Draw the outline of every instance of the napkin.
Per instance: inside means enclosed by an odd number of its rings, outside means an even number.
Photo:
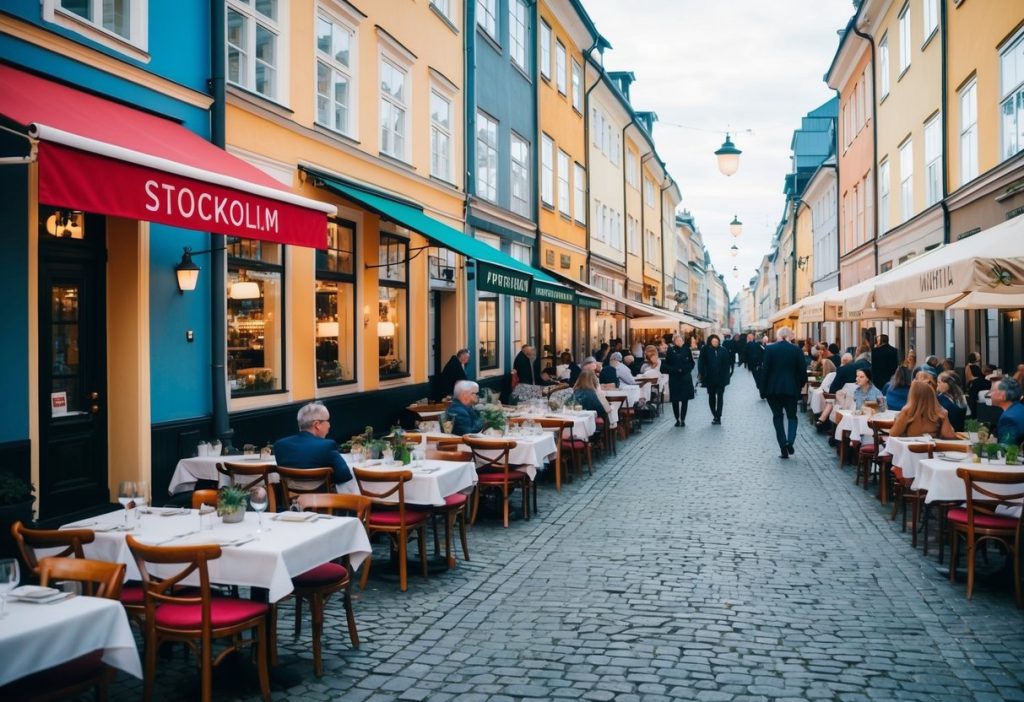
[[[293,522],[307,522],[317,518],[317,513],[313,512],[297,512],[290,511],[279,513],[272,518],[276,521]]]
[[[17,587],[11,591],[9,596],[14,600],[19,601],[40,604],[46,604],[60,601],[69,598],[73,593],[61,591],[54,588],[31,585]]]

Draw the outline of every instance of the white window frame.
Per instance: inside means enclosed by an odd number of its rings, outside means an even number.
[[[939,13],[938,0],[922,0],[922,46],[927,44],[932,35],[937,31],[939,20],[938,15]]]
[[[571,87],[572,91],[571,100],[573,107],[578,113],[583,114],[582,66],[573,58],[571,61]]]
[[[441,15],[454,24],[455,23],[455,19],[453,15],[451,5],[453,0],[430,0],[430,5],[434,7]]]
[[[531,217],[530,174],[531,165],[530,158],[531,142],[514,132],[510,132],[510,210],[524,217]],[[522,196],[517,195],[517,184]],[[517,150],[521,157],[517,157]]]
[[[552,53],[551,49],[552,35],[552,30],[550,26],[546,21],[542,19],[539,35],[540,53],[540,73],[543,78],[547,79],[551,79],[551,73]]]
[[[1020,31],[1000,52],[1000,155],[1000,162],[1007,159],[1024,149],[1024,69],[1018,74],[1015,69],[1016,65],[1024,63],[1024,57],[1019,56],[1024,53],[1024,31]],[[1012,112],[1007,112],[1008,107]]]
[[[541,156],[542,165],[541,178],[541,200],[544,205],[553,208],[555,203],[554,200],[554,141],[546,134],[542,133]]]
[[[635,152],[627,147],[625,158],[625,178],[628,185],[635,189],[639,190],[639,178],[638,180],[639,170],[638,159]]]
[[[527,52],[528,40],[528,14],[526,6],[523,0],[509,0],[509,50],[513,62],[525,71],[528,71]]]
[[[453,158],[454,140],[452,124],[453,120],[452,100],[450,95],[436,87],[432,87],[430,93],[430,120],[431,138],[430,145],[431,151],[430,172],[432,176],[449,183],[453,183]],[[435,100],[439,100],[447,105],[448,113],[448,127],[434,119],[435,112],[434,108]],[[442,142],[446,143],[446,147],[442,147]]]
[[[476,196],[492,202],[497,202],[498,194],[498,136],[499,122],[487,114],[479,110],[477,111],[475,169]],[[493,167],[480,168],[481,155],[486,154],[493,159]],[[481,137],[481,124],[489,127],[484,133],[489,138],[493,133],[493,140]],[[489,173],[493,179],[493,182],[485,178]]]
[[[879,163],[879,193],[878,234],[882,235],[888,231],[889,227],[890,185],[890,167],[889,160],[885,159]]]
[[[498,41],[498,24],[497,20],[498,4],[498,0],[476,0],[477,4],[477,25],[494,40]]]
[[[568,153],[559,148],[557,162],[558,188],[557,198],[559,212],[568,217],[572,217],[571,216],[570,168],[571,159]]]
[[[357,78],[359,74],[357,62],[358,58],[358,39],[357,30],[359,18],[347,13],[343,16],[327,8],[326,3],[318,3],[316,21],[325,20],[349,34],[349,65],[345,66],[334,57],[321,52],[317,45],[314,49],[314,118],[317,124],[350,137],[357,138],[358,130],[358,111],[353,104],[358,94]],[[335,124],[328,124],[320,120],[318,99],[319,97],[316,74],[320,63],[324,63],[332,73],[332,94],[325,97],[334,105],[333,87],[334,83],[333,79],[335,72],[346,80],[348,87],[349,103],[346,107],[346,124],[344,129],[339,129]],[[317,38],[316,32],[314,32],[314,45]]]
[[[227,0],[225,7],[225,30],[227,21],[227,12],[233,11],[246,18],[246,46],[241,48],[245,57],[245,64],[243,72],[244,80],[231,81],[227,69],[228,54],[227,29],[225,35],[226,48],[225,53],[225,75],[229,83],[283,105],[287,105],[288,85],[288,57],[290,49],[288,45],[287,4],[278,0],[278,18],[274,20],[256,12],[255,8],[237,0]],[[273,76],[269,92],[259,92],[255,81],[257,60],[255,47],[257,26],[261,26],[276,37],[275,48],[276,65],[272,66]]]
[[[411,110],[411,72],[406,64],[389,53],[381,51],[378,62],[378,76],[379,102],[378,123],[380,128],[378,132],[380,153],[404,162],[409,162],[409,154],[412,153],[411,146],[410,114]],[[385,66],[402,76],[402,101],[385,91],[381,87]],[[401,114],[401,130],[391,130],[385,121],[385,116],[393,110]],[[401,139],[401,149],[385,149],[385,133],[392,134]]]
[[[898,75],[901,76],[911,67],[912,57],[911,16],[909,2],[903,8],[898,17],[899,39],[899,70]]]
[[[879,59],[880,95],[883,100],[887,97],[890,91],[890,77],[891,69],[889,44],[887,32],[880,40],[879,45]]]
[[[644,177],[643,182],[643,188],[644,202],[647,207],[654,207],[654,183],[650,178]]]
[[[125,36],[104,27],[102,22],[103,0],[90,0],[91,18],[86,18],[62,7],[61,0],[42,0],[42,18],[46,21],[78,33],[104,46],[141,60],[147,60],[149,29],[148,22],[148,0],[129,0],[128,36]],[[92,19],[98,16],[101,20]]]
[[[637,226],[638,222],[637,219],[628,214],[626,220],[627,237],[626,244],[628,253],[634,255],[638,254]]]
[[[574,163],[574,170],[573,186],[574,192],[574,218],[577,223],[585,225],[587,220],[586,195],[586,171],[584,166],[579,163]]]
[[[557,91],[563,95],[567,95],[567,50],[564,44],[560,40],[556,39],[555,46],[555,73]]]
[[[962,185],[974,179],[978,174],[978,136],[977,85],[976,78],[972,78],[968,83],[963,86],[959,93],[960,119],[960,184]]]
[[[924,128],[925,189],[925,208],[942,199],[942,151],[941,114],[937,113],[925,123]]]
[[[901,222],[905,222],[912,217],[914,212],[913,197],[913,137],[909,137],[898,147],[900,159],[900,206]]]

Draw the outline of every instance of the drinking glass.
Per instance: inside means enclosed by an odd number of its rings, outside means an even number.
[[[135,481],[135,493],[133,500],[135,509],[136,521],[140,520],[142,513],[138,508],[145,507],[148,503],[148,481]]]
[[[262,533],[262,513],[267,509],[268,503],[268,497],[266,488],[262,486],[255,486],[250,489],[249,494],[249,500],[251,508],[258,513],[258,523],[257,534]]]
[[[243,454],[247,456],[252,455],[257,455],[257,447],[253,444],[245,444],[243,448]]]
[[[18,586],[20,577],[19,565],[17,559],[0,559],[0,618],[6,617],[6,604],[7,598],[11,590]]]
[[[382,451],[382,459],[384,465],[392,465],[394,458],[394,452],[392,448],[387,448]]]
[[[128,510],[129,506],[136,497],[136,489],[134,481],[120,481],[118,491],[118,502],[125,508],[124,521],[125,526],[127,526],[128,520]]]

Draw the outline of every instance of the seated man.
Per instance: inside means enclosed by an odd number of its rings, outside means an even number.
[[[480,414],[475,408],[479,392],[479,387],[477,383],[469,380],[461,380],[456,383],[453,394],[453,400],[447,410],[447,416],[453,422],[452,433],[461,436],[466,434],[477,433],[483,430],[484,422]]]
[[[322,403],[314,402],[304,405],[299,411],[297,417],[299,433],[279,440],[274,444],[275,458],[279,466],[298,469],[332,467],[334,484],[338,486],[351,480],[353,476],[339,450],[336,441],[326,438],[330,428],[329,411]]]
[[[1003,379],[995,383],[991,391],[991,401],[994,406],[1000,407],[1003,411],[999,418],[994,436],[999,443],[1018,445],[1024,440],[1024,405],[1021,401],[1022,388],[1018,382],[1010,377],[1004,377]]]

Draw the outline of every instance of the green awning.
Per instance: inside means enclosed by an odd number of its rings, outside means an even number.
[[[543,284],[548,293],[553,289],[562,289],[573,295],[572,291],[558,284],[555,279],[499,250],[431,217],[415,206],[382,193],[377,193],[345,183],[311,169],[305,169],[317,179],[319,185],[349,200],[358,204],[388,220],[419,233],[439,246],[452,250],[477,262],[476,282],[478,290],[528,297],[533,296],[533,286]]]

